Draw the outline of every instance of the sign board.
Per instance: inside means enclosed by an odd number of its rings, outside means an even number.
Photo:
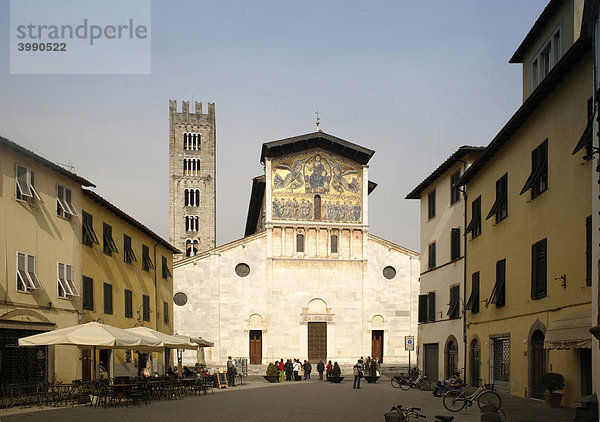
[[[216,373],[217,377],[217,387],[218,389],[222,389],[227,388],[227,382],[226,373],[224,372],[218,372]]]
[[[414,341],[414,336],[405,336],[405,351],[414,351],[414,346],[415,348]]]

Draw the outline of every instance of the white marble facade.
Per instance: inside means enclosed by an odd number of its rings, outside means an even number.
[[[373,152],[320,132],[263,145],[263,158],[265,165],[264,192],[252,193],[261,196],[250,202],[249,225],[258,229],[246,231],[246,237],[179,262],[174,267],[174,292],[180,299],[184,293],[188,303],[174,306],[174,328],[177,333],[203,337],[215,344],[204,352],[208,365],[224,365],[227,356],[259,358],[262,364],[283,358],[309,359],[308,323],[326,322],[326,359],[346,364],[373,353],[373,331],[383,332],[383,361],[387,364],[406,364],[409,356],[404,349],[404,336],[417,334],[417,316],[419,261],[417,253],[368,233],[368,195],[370,191],[367,162]],[[272,205],[290,203],[290,199],[305,206],[306,212],[274,212]],[[336,143],[350,149],[370,153],[355,160],[336,155]],[[283,144],[295,144],[293,153],[285,154],[268,147]],[[250,333],[260,332],[261,340],[251,356]],[[184,365],[193,365],[197,359],[195,353],[185,353]],[[328,215],[321,215],[320,204],[329,206]],[[248,275],[236,268],[245,263],[249,268]],[[350,217],[343,207],[353,213]]]

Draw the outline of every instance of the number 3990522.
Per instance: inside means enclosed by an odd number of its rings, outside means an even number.
[[[37,51],[58,52],[66,52],[66,43],[18,43],[18,51]]]

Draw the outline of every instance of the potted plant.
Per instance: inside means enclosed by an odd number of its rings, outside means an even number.
[[[333,383],[339,383],[345,378],[341,376],[341,370],[337,362],[335,362],[333,367],[332,369],[330,381]]]
[[[381,377],[377,375],[377,365],[375,361],[371,361],[366,369],[367,375],[364,376],[364,379],[369,383],[376,383],[376,381]]]
[[[558,390],[562,390],[565,385],[565,379],[563,375],[558,373],[547,373],[542,376],[541,381],[542,385],[547,392],[544,393],[544,397],[547,405],[551,407],[559,407],[562,399],[563,394],[555,392]]]
[[[279,377],[277,373],[277,369],[273,363],[269,363],[267,367],[266,374],[264,377],[268,382],[273,383],[278,381]]]

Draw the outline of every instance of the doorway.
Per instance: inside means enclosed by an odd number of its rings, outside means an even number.
[[[382,363],[384,355],[384,330],[372,330],[372,350],[371,355],[373,359],[379,359],[379,362]]]
[[[491,379],[496,391],[505,393],[509,393],[510,367],[510,339],[506,337],[491,338],[492,349],[491,347]]]
[[[327,354],[327,322],[308,322],[308,359],[311,364],[315,364],[321,361],[326,362]]]
[[[262,364],[262,330],[250,330],[249,339],[249,348],[250,364]]]
[[[425,376],[432,382],[437,382],[439,379],[438,368],[439,350],[438,343],[434,343],[430,344],[423,344],[424,352],[424,366],[423,371]]]
[[[445,377],[446,379],[450,378],[452,374],[458,372],[458,354],[457,343],[453,337],[448,340],[446,345],[445,358]]]
[[[541,382],[542,377],[546,371],[546,353],[544,349],[544,339],[545,337],[542,331],[536,329],[531,338],[531,397],[541,399],[543,399],[544,389]]]
[[[592,353],[591,349],[585,348],[578,349],[579,353],[580,380],[580,386],[579,397],[583,397],[589,395],[593,393],[592,386]]]

